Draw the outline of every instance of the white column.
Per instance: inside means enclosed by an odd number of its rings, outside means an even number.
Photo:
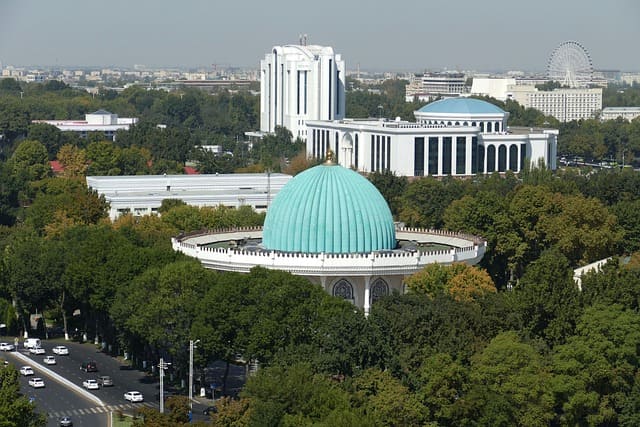
[[[365,282],[364,297],[364,303],[363,305],[365,316],[368,316],[370,311],[370,286],[371,276],[365,276],[364,278]]]
[[[509,167],[510,165],[510,145],[506,145],[506,159],[505,172],[511,169]]]
[[[442,175],[443,173],[443,147],[442,136],[438,136],[438,166],[437,175]]]

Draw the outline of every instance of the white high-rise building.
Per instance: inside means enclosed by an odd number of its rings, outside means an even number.
[[[581,120],[593,118],[602,110],[602,88],[561,88],[550,91],[542,91],[532,86],[521,86],[518,85],[509,87],[509,97],[513,99],[526,108],[533,108],[538,110],[548,116],[552,116],[562,122],[567,122],[575,120]]]
[[[282,126],[291,131],[294,139],[298,137],[303,140],[307,139],[306,121],[311,120],[338,120],[344,118],[345,104],[345,64],[340,55],[335,53],[332,47],[308,45],[303,38],[300,45],[275,46],[261,61],[261,99],[260,132],[274,132],[276,126]]]

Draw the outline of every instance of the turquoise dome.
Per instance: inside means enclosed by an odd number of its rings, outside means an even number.
[[[498,107],[488,102],[482,100],[471,98],[461,97],[463,98],[449,98],[436,101],[428,104],[419,109],[418,111],[423,113],[476,114],[505,114],[505,111]]]
[[[290,180],[277,194],[267,212],[264,226],[262,246],[267,249],[288,252],[313,253],[365,253],[378,250],[387,250],[395,248],[396,244],[394,222],[388,205],[378,190],[368,180],[352,170],[333,164],[323,164],[304,171]]]

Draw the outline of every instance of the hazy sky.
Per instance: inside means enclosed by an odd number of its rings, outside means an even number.
[[[557,45],[568,40],[578,41],[589,51],[595,68],[640,71],[640,0],[634,0],[403,0],[396,1],[328,0],[304,1],[282,0],[180,0],[0,0],[0,62],[4,65],[42,65],[131,66],[141,64],[151,67],[164,66],[237,66],[258,68],[260,59],[275,45],[297,43],[300,33],[308,33],[308,43],[333,46],[336,52],[341,53],[351,71],[359,64],[361,69],[421,71],[426,69],[497,70],[545,70],[549,55]]]

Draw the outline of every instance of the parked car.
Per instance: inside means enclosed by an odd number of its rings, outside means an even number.
[[[203,410],[203,415],[208,415],[217,413],[217,408],[214,406],[209,406]]]
[[[41,388],[45,387],[45,384],[43,379],[38,377],[37,377],[30,379],[28,382],[29,386],[36,388]]]
[[[49,365],[53,365],[57,363],[56,362],[55,357],[50,355],[51,356],[45,356],[43,360],[45,364]]]
[[[27,376],[34,375],[34,373],[33,369],[29,366],[22,366],[19,371],[23,376]]]
[[[68,355],[69,353],[69,351],[67,347],[63,346],[55,346],[52,351],[54,354],[61,355]]]
[[[89,390],[95,390],[99,389],[99,385],[97,381],[93,379],[88,379],[83,382],[83,387]]]
[[[31,347],[28,351],[32,354],[40,355],[41,354],[45,354],[46,352],[44,348],[37,346],[35,347]]]
[[[63,416],[65,417],[60,418],[59,425],[61,427],[73,427],[73,423],[71,418],[67,416]]]
[[[94,361],[86,361],[81,364],[81,365],[80,369],[86,372],[96,372],[98,371],[96,362]]]
[[[104,376],[100,376],[97,378],[97,382],[103,387],[113,386],[113,381],[111,377],[106,375],[102,375]]]
[[[142,402],[144,399],[142,393],[141,393],[137,391],[129,391],[124,394],[124,399],[131,402]]]
[[[1,342],[0,345],[0,351],[13,351],[15,350],[15,346],[13,344],[5,342]]]

